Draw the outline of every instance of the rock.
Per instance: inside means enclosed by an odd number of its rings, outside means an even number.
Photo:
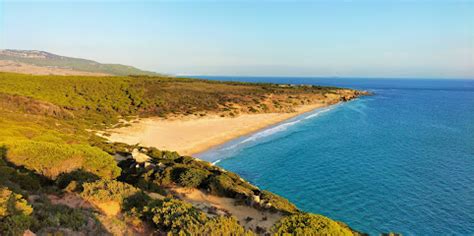
[[[145,154],[140,152],[138,149],[134,149],[132,152],[132,156],[134,160],[138,163],[142,163],[147,162],[151,159],[148,155]]]
[[[253,199],[252,199],[254,203],[260,204],[261,201],[260,196],[256,195],[253,195]]]

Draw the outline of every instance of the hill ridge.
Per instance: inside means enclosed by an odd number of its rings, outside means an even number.
[[[0,49],[0,71],[33,74],[73,75],[92,75],[91,73],[98,75],[113,75],[117,76],[138,75],[156,76],[160,74],[154,72],[142,70],[129,65],[118,64],[100,63],[96,61],[82,58],[70,57],[59,55],[45,51],[39,50],[2,49]]]

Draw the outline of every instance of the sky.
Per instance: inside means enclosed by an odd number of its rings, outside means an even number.
[[[377,1],[261,1],[255,0],[227,1],[21,1],[0,0],[0,48],[9,49],[42,50],[61,55],[95,60],[104,63],[119,63],[168,74],[193,75],[291,76],[389,77],[426,78],[474,78],[474,1],[421,0]]]

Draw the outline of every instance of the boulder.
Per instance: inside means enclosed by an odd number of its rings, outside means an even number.
[[[132,152],[132,157],[137,163],[141,163],[148,162],[151,158],[147,155],[141,152],[137,149],[134,149]]]

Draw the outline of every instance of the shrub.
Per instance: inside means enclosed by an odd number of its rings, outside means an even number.
[[[21,165],[40,174],[52,179],[56,179],[58,175],[76,170],[81,168],[98,176],[109,179],[119,176],[120,170],[117,166],[112,156],[111,156],[97,148],[91,147],[87,145],[72,145],[43,142],[29,141],[17,141],[9,145],[10,149],[7,156],[8,160],[17,165]]]
[[[21,214],[19,215],[13,215],[6,217],[0,219],[0,232],[2,232],[2,235],[7,236],[14,236],[23,235],[23,232],[29,228],[31,224],[31,217]]]
[[[281,219],[272,227],[271,231],[276,235],[354,235],[349,229],[343,227],[336,222],[326,217],[319,215],[308,213],[301,213],[288,216]]]
[[[237,197],[241,196],[247,197],[252,195],[253,191],[245,186],[239,185],[239,182],[237,182],[225,173],[221,173],[221,174],[210,177],[207,184],[209,189],[211,193],[216,195],[230,197]]]
[[[182,234],[191,235],[199,233],[201,227],[207,220],[207,216],[202,212],[195,208],[191,204],[175,199],[167,198],[162,201],[155,201],[145,209],[146,214],[156,227],[164,231],[173,233],[174,234]]]
[[[87,182],[92,182],[96,181],[100,178],[94,174],[88,172],[81,169],[77,170],[76,170],[69,173],[64,173],[60,175],[59,176],[56,181],[56,183],[60,188],[65,189],[63,188],[68,188],[69,191],[82,191],[82,185]]]
[[[35,191],[41,188],[40,180],[38,176],[31,172],[20,168],[16,168],[8,166],[6,162],[2,159],[0,159],[0,184],[11,187],[13,186],[17,186],[25,190]]]
[[[29,215],[31,214],[33,210],[32,208],[27,202],[20,194],[16,194],[7,188],[3,187],[0,187],[0,217],[5,217],[18,214]]]
[[[140,191],[138,189],[128,184],[113,180],[99,180],[97,181],[83,184],[83,191],[81,195],[84,199],[97,202],[105,202],[112,201],[119,202],[121,205],[125,199],[135,194]]]
[[[280,196],[265,190],[261,192],[261,200],[267,202],[272,205],[271,206],[271,207],[277,210],[282,211],[288,213],[295,213],[298,211],[297,207],[285,198],[284,198]]]
[[[2,232],[2,235],[20,235],[27,229],[28,229],[31,223],[31,218],[30,216],[33,211],[33,209],[26,201],[21,195],[14,193],[7,188],[1,186],[0,191],[0,232]]]
[[[38,229],[50,227],[58,228],[58,227],[71,229],[77,231],[81,230],[86,225],[88,217],[84,212],[79,209],[70,208],[64,205],[54,205],[47,203],[49,204],[43,204],[40,206],[35,206],[35,210],[33,216],[36,220],[34,222],[32,229]]]
[[[199,186],[210,174],[211,173],[207,171],[202,169],[192,168],[187,168],[182,171],[179,175],[178,181],[176,182],[182,186],[186,187],[195,188]]]
[[[201,228],[202,229],[198,232],[204,235],[218,236],[223,235],[255,235],[250,231],[246,231],[244,227],[239,224],[237,220],[234,217],[220,216],[213,218],[209,219]]]

